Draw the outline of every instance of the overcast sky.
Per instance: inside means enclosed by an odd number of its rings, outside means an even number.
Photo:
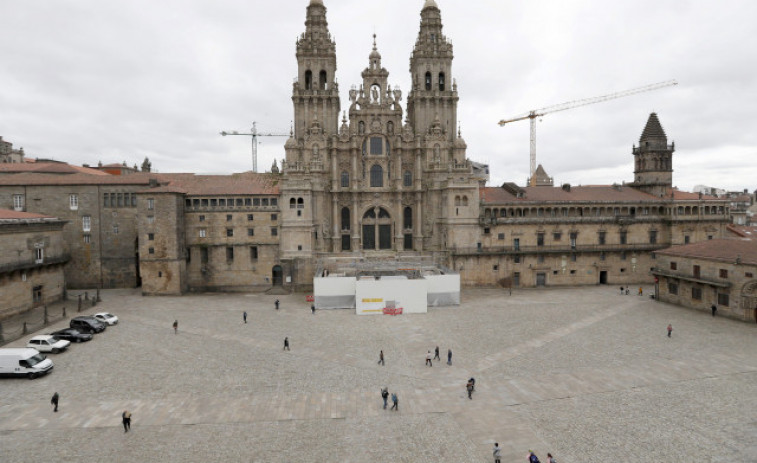
[[[601,184],[633,180],[632,145],[637,142],[650,112],[657,112],[670,142],[675,141],[674,184],[684,191],[701,184],[736,190],[757,188],[757,32],[757,2],[742,0],[700,1],[662,0],[611,1],[603,0],[436,0],[442,12],[445,34],[454,44],[453,76],[458,83],[460,120],[470,159],[491,164],[491,186],[510,180],[524,185],[529,169],[529,129],[527,120],[500,128],[497,121],[533,109],[675,79],[680,85],[544,116],[537,126],[537,160],[558,183]],[[245,137],[220,137],[220,130],[248,131],[255,120],[260,131],[288,133],[293,114],[291,96],[293,79],[296,75],[295,41],[304,28],[307,0],[33,0],[0,0],[0,135],[33,157],[52,158],[78,164],[123,162],[140,164],[147,155],[159,172],[229,173],[251,170],[250,140]],[[423,0],[384,0],[379,2],[324,0],[331,33],[336,40],[338,73],[343,111],[349,107],[348,88],[361,82],[360,72],[367,66],[374,31],[391,86],[400,85],[405,99],[409,89],[409,59],[418,31]],[[284,138],[260,138],[258,171],[269,170],[273,159],[282,160]]]

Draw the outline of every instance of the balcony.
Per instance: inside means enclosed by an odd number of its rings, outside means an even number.
[[[610,252],[650,252],[670,247],[666,244],[654,243],[655,244],[648,243],[644,244],[624,244],[584,245],[578,244],[572,247],[570,244],[546,246],[522,246],[516,247],[512,246],[474,247],[454,247],[450,249],[451,254],[455,256],[488,255],[524,255],[547,254],[589,253]]]
[[[724,288],[729,288],[733,284],[727,281],[722,281],[704,278],[694,275],[686,275],[656,268],[651,273],[656,276],[659,276],[686,281]]]
[[[57,256],[47,256],[41,261],[35,258],[2,264],[0,264],[0,273],[7,273],[15,271],[19,271],[28,270],[41,267],[59,264],[63,264],[69,261],[71,257],[69,254],[62,254]]]

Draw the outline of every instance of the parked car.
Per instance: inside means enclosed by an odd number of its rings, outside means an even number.
[[[87,333],[83,333],[76,329],[72,328],[67,328],[49,334],[58,338],[66,340],[73,342],[83,342],[91,340],[93,336]]]
[[[52,370],[54,366],[53,362],[40,353],[36,349],[28,348],[2,348],[0,351],[0,376],[25,376],[31,379],[48,373]]]
[[[27,347],[35,349],[41,352],[59,353],[67,349],[70,344],[70,342],[51,335],[39,335],[31,338],[27,343]]]
[[[101,322],[95,318],[91,316],[81,316],[73,318],[70,322],[70,327],[79,330],[79,331],[92,334],[99,333],[105,330],[107,325]]]
[[[96,313],[94,316],[96,319],[110,326],[110,325],[114,325],[118,324],[118,317],[112,314],[103,312],[101,313]]]

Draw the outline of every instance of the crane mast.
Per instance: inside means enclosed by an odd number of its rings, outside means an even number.
[[[673,80],[651,84],[627,90],[584,99],[575,100],[530,111],[526,113],[507,119],[500,120],[498,124],[501,126],[514,122],[529,119],[530,125],[530,177],[532,180],[536,169],[536,119],[548,114],[567,110],[611,100],[621,98],[670,86],[677,85],[677,81]]]
[[[228,132],[224,131],[219,133],[223,136],[250,136],[252,143],[252,158],[253,172],[257,172],[257,146],[258,142],[257,137],[265,136],[266,137],[289,137],[293,134],[269,133],[260,133],[257,131],[256,122],[253,122],[251,130],[249,133],[241,133],[237,131]]]

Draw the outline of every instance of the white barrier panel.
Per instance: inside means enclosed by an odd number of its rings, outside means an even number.
[[[402,313],[427,313],[427,282],[423,279],[391,279],[367,280],[357,281],[355,294],[356,304],[356,313],[361,315],[370,314],[383,314],[384,308],[393,303],[395,308],[402,308]]]
[[[314,301],[316,308],[322,309],[355,308],[355,290],[356,277],[319,277],[314,279]]]
[[[448,274],[446,275],[428,275],[424,277],[428,282],[427,305],[432,307],[441,306],[460,305],[460,278],[459,274]]]

